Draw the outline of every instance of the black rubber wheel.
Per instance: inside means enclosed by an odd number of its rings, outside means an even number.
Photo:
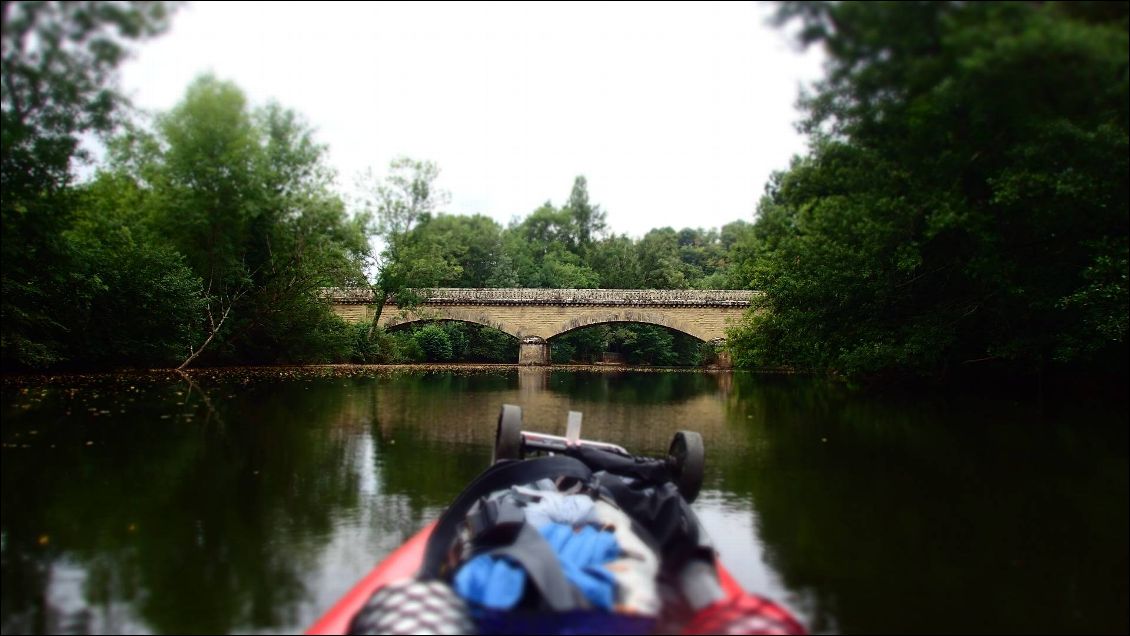
[[[492,464],[502,460],[511,460],[522,459],[522,415],[520,406],[504,403],[499,416],[493,453]]]
[[[699,433],[691,431],[680,431],[675,434],[670,446],[669,453],[674,481],[683,497],[688,503],[692,503],[697,497],[702,486],[705,462],[705,455],[703,439]]]

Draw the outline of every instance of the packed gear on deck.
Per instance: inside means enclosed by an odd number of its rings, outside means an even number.
[[[472,482],[447,509],[432,532],[416,580],[380,589],[353,619],[349,633],[481,633],[485,634],[722,633],[801,634],[805,630],[785,609],[755,595],[726,596],[718,580],[714,548],[677,484],[679,476],[672,463],[629,456],[572,442],[552,455],[525,459],[501,459]],[[397,605],[389,596],[407,601]]]

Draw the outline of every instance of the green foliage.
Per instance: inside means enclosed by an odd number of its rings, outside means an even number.
[[[638,246],[643,288],[660,289],[684,289],[688,287],[687,277],[684,271],[684,264],[680,256],[678,241],[678,235],[670,227],[652,230],[645,235]]]
[[[383,362],[398,363],[426,362],[426,356],[418,341],[414,336],[414,332],[401,330],[388,334],[390,345],[387,349],[387,353]]]
[[[1125,3],[1097,12],[1056,4],[986,3],[784,3],[780,17],[802,21],[802,42],[823,44],[829,56],[827,77],[803,100],[813,151],[775,179],[761,203],[752,239],[739,242],[750,286],[767,292],[762,310],[729,337],[736,360],[744,364],[829,368],[853,377],[940,376],[990,360],[1035,371],[1051,361],[1076,362],[1125,343],[1127,294],[1125,270],[1128,224],[1128,41]]]
[[[459,327],[465,331],[468,342],[464,360],[475,362],[481,362],[511,364],[518,359],[519,347],[519,340],[497,329],[468,323],[450,323]]]
[[[639,250],[631,239],[623,235],[614,235],[595,244],[590,254],[590,264],[600,278],[602,288],[615,289],[635,289],[642,287],[643,275],[641,270]]]
[[[138,215],[138,192],[129,181],[104,175],[80,190],[74,226],[64,234],[77,264],[70,322],[69,358],[72,364],[103,366],[166,366],[179,362],[200,338],[200,322],[205,308],[201,280],[185,263],[183,257],[148,232]]]
[[[381,362],[420,362],[427,361],[513,364],[518,360],[518,339],[496,329],[477,324],[454,321],[440,321],[424,323],[413,323],[406,328],[395,330],[384,336],[392,340],[387,346],[382,339],[380,355],[376,359]],[[377,335],[378,341],[385,332],[378,329]]]
[[[375,233],[384,240],[385,246],[376,262],[377,274],[373,290],[377,300],[376,319],[379,320],[386,298],[394,294],[401,306],[409,306],[412,300],[407,290],[411,288],[432,287],[460,276],[463,268],[445,257],[447,249],[440,236],[417,230],[422,225],[428,224],[440,206],[448,200],[448,194],[437,187],[439,168],[434,163],[402,157],[391,161],[388,178],[377,182],[370,176],[370,196],[364,203],[366,214],[376,220]]]
[[[582,175],[575,178],[573,187],[569,197],[562,211],[571,218],[574,230],[575,250],[584,254],[606,229],[606,215],[600,207],[590,203],[586,178]]]
[[[708,366],[715,365],[718,361],[720,350],[718,346],[710,342],[696,342],[692,344],[693,351],[680,352],[680,359],[691,359],[694,366]]]
[[[647,324],[617,323],[613,325],[597,325],[575,330],[551,339],[551,357],[554,364],[599,362],[605,350],[622,354],[625,362],[637,365],[680,366],[698,366],[713,359],[704,354],[702,347],[707,345],[693,337],[658,326]]]
[[[0,165],[6,204],[3,209],[22,208],[42,197],[51,195],[70,182],[70,162],[79,155],[80,136],[87,131],[110,132],[124,98],[117,90],[115,71],[129,53],[128,42],[154,36],[166,30],[174,4],[163,2],[90,2],[4,2],[2,48],[3,130]]]
[[[499,261],[502,255],[502,227],[491,218],[481,215],[466,216],[441,214],[424,218],[412,231],[412,241],[414,245],[429,247],[420,251],[430,254],[437,254],[444,264],[433,271],[429,285],[469,288],[487,287],[488,283],[499,267]]]
[[[599,361],[603,352],[608,349],[611,342],[610,334],[612,329],[607,325],[596,325],[589,327],[575,330],[558,336],[550,340],[550,346],[551,358],[554,363],[567,363],[571,362],[588,363]]]
[[[441,325],[429,324],[415,332],[413,337],[422,352],[426,361],[433,362],[443,362],[450,361],[454,357],[452,343],[449,333]]]
[[[116,88],[115,70],[128,53],[128,43],[160,33],[166,28],[173,4],[158,2],[7,2],[3,3],[0,136],[0,226],[0,362],[5,367],[39,368],[70,361],[75,326],[82,326],[69,301],[71,293],[88,294],[102,283],[89,279],[89,266],[62,235],[71,227],[77,199],[70,189],[72,162],[85,159],[79,145],[84,134],[110,132],[124,100]],[[130,265],[147,271],[164,256],[151,253]]]
[[[557,338],[552,342],[550,350],[550,356],[552,364],[567,364],[577,360],[577,350],[572,341],[564,338]]]
[[[503,239],[503,248],[508,257],[509,276],[523,287],[578,288],[594,288],[599,286],[599,278],[596,272],[583,261],[581,232],[596,232],[590,223],[587,230],[580,229],[573,211],[566,209],[557,209],[549,201],[522,220],[508,229]],[[589,206],[584,214],[590,214],[599,209]],[[587,195],[584,200],[587,205]]]
[[[674,350],[674,338],[670,331],[664,328],[651,325],[642,324],[629,327],[620,327],[613,330],[611,336],[611,340],[625,355],[626,361],[631,364],[646,364],[664,366],[674,365],[677,361],[677,356]]]
[[[569,289],[599,288],[599,277],[591,268],[581,263],[579,258],[569,252],[559,251],[552,251],[544,258],[541,274],[541,279],[545,287]]]
[[[325,148],[313,141],[312,130],[296,114],[273,104],[261,109],[250,109],[242,92],[234,85],[206,76],[194,81],[182,103],[158,119],[155,133],[136,133],[130,144],[121,142],[115,164],[120,174],[136,180],[153,225],[186,258],[195,273],[205,281],[209,317],[204,328],[217,337],[208,356],[214,361],[267,362],[318,361],[348,356],[349,336],[318,295],[320,288],[347,285],[362,280],[361,265],[368,249],[364,218],[348,218],[342,200],[331,190],[333,174],[324,164]],[[231,310],[226,325],[219,320]]]
[[[370,321],[363,321],[348,325],[349,331],[349,339],[351,346],[347,362],[358,364],[372,364],[384,362],[383,355],[386,351],[380,338],[370,338]],[[380,329],[379,334],[383,336],[385,332]]]

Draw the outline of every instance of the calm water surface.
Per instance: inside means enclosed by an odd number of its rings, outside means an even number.
[[[820,381],[706,373],[609,373],[500,369],[491,371],[387,372],[265,370],[195,374],[191,383],[172,375],[73,379],[26,387],[7,382],[2,389],[2,632],[155,632],[159,633],[292,632],[307,626],[376,562],[428,521],[487,464],[500,404],[519,403],[531,428],[562,434],[567,410],[584,411],[585,436],[612,441],[635,451],[661,454],[677,429],[699,430],[705,438],[709,466],[703,493],[696,505],[727,566],[746,587],[791,605],[815,632],[1128,632],[1128,474],[1126,409],[1081,402],[1036,405],[1001,399],[856,396]]]

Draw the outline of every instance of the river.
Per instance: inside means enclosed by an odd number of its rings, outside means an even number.
[[[285,633],[303,629],[378,561],[440,511],[489,461],[497,414],[503,402],[522,405],[528,428],[561,434],[569,409],[584,412],[584,437],[615,442],[639,453],[662,454],[677,429],[698,430],[705,439],[708,472],[696,506],[725,564],[744,586],[789,605],[813,631],[853,633],[1126,633],[1128,629],[1128,525],[1130,504],[1126,407],[1079,401],[1031,403],[1010,398],[943,395],[860,395],[821,380],[704,372],[598,372],[496,369],[425,370],[318,368],[194,372],[191,382],[168,373],[5,380],[2,391],[2,632]]]

